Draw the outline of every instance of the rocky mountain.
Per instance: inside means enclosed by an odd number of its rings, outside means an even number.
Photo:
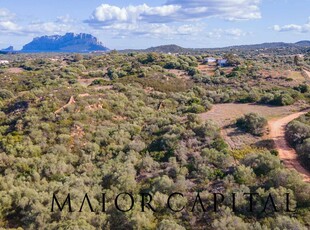
[[[7,47],[9,48],[1,49],[1,51],[6,51],[10,52],[14,51],[14,47],[12,46]]]
[[[34,38],[33,41],[23,46],[21,52],[29,52],[33,53],[40,52],[73,52],[82,53],[98,51],[106,51],[110,50],[97,40],[97,38],[89,34],[82,33],[78,34],[71,33],[67,33],[63,36],[59,35],[45,36]]]
[[[17,52],[16,50],[15,52],[13,46],[9,46],[8,48],[2,49],[0,50],[0,54],[13,54]]]

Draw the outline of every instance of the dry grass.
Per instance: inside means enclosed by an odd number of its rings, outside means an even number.
[[[198,70],[203,74],[205,74],[209,76],[213,76],[216,69],[216,65],[200,64],[202,65],[198,65]]]
[[[8,68],[6,71],[7,73],[18,74],[23,72],[24,70],[21,68],[15,68],[11,67],[13,68]]]
[[[289,71],[288,76],[290,78],[291,78],[296,81],[303,82],[305,79],[302,74],[301,72],[297,71]]]
[[[91,85],[92,82],[97,79],[103,79],[101,78],[78,78],[78,82],[83,86],[87,87],[87,86]]]
[[[177,76],[175,77],[182,79],[186,79],[186,80],[190,79],[190,75],[189,77],[188,74],[185,72],[187,71],[174,69],[170,69],[166,71],[170,73],[171,73],[175,75]]]

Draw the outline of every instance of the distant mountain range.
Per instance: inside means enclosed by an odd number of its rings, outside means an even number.
[[[189,53],[212,52],[242,52],[244,51],[249,52],[254,51],[252,52],[263,51],[267,53],[269,52],[288,53],[293,53],[300,52],[302,53],[310,51],[310,41],[298,41],[300,42],[292,43],[277,42],[271,43],[267,43],[248,45],[231,46],[227,47],[219,48],[184,48],[180,46],[174,45],[176,44],[158,46],[145,49],[129,50],[124,50],[121,52],[150,52],[171,53]]]
[[[0,50],[0,54],[12,54],[17,52],[16,50],[15,52],[13,46],[8,46],[10,47]]]
[[[62,36],[60,35],[44,36],[35,38],[29,43],[23,46],[22,50],[18,51],[14,51],[12,46],[2,50],[0,50],[0,54],[16,53],[16,52],[27,53],[50,52],[61,52],[78,53],[101,52],[109,51],[109,49],[102,44],[98,39],[90,34],[80,33],[81,34],[68,33]],[[280,54],[301,53],[310,52],[310,41],[305,40],[294,43],[288,43],[280,42],[246,45],[232,46],[221,48],[185,48],[172,44],[153,47],[147,49],[121,50],[119,52],[148,52],[171,53],[190,53],[213,52],[253,52],[275,53]]]

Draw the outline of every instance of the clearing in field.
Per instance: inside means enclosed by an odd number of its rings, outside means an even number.
[[[273,142],[273,148],[277,150],[280,158],[285,166],[290,169],[295,169],[302,177],[305,182],[310,182],[310,174],[300,163],[296,151],[290,147],[285,138],[285,128],[288,123],[309,111],[309,109],[297,112],[305,108],[300,105],[296,105],[281,107],[247,104],[220,104],[214,106],[212,110],[206,113],[200,114],[200,117],[204,120],[212,120],[222,129],[221,132],[222,136],[232,149],[239,149],[247,145],[251,145],[261,143],[270,140]],[[251,112],[255,112],[268,119],[268,135],[261,137],[255,137],[240,130],[233,125],[235,120],[245,114]]]
[[[7,73],[18,74],[23,72],[24,70],[22,68],[12,67],[13,68],[8,68],[6,71]]]
[[[199,65],[198,66],[198,70],[203,74],[205,74],[209,76],[213,76],[216,69],[216,65],[212,65],[203,64]]]
[[[234,126],[235,120],[245,114],[253,112],[258,114],[264,117],[269,120],[281,117],[284,117],[300,110],[303,109],[303,105],[281,106],[272,106],[252,104],[245,104],[230,103],[226,104],[220,104],[214,105],[212,109],[205,113],[200,114],[201,119],[206,120],[212,120],[222,129],[222,133],[223,137],[232,149],[238,149],[243,147],[247,145],[251,145],[260,142],[264,138],[251,135],[240,130]]]
[[[301,72],[297,71],[288,71],[288,73],[287,77],[299,82],[301,82],[305,81],[305,77],[303,76]]]

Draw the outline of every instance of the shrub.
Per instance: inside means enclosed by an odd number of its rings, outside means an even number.
[[[253,135],[259,136],[263,135],[265,127],[267,124],[267,120],[263,117],[262,117],[255,113],[248,113],[250,114],[246,114],[245,116],[238,119],[237,120],[236,125],[241,129]]]
[[[274,95],[271,93],[267,93],[263,95],[260,100],[260,103],[265,104],[270,104],[274,99]]]
[[[286,130],[286,137],[289,142],[292,146],[295,146],[302,143],[304,139],[309,138],[310,136],[310,126],[299,121],[295,120],[291,122],[290,122],[287,127]]]
[[[199,74],[199,70],[193,67],[189,67],[188,70],[188,75],[193,76],[197,74]]]
[[[310,155],[309,151],[310,147],[310,138],[306,139],[305,139],[302,144],[297,145],[297,146],[296,150],[299,155],[300,155],[302,162],[302,164],[306,166],[309,170],[310,168]]]
[[[306,93],[310,91],[310,88],[308,84],[301,84],[298,86],[294,87],[294,89],[302,93]]]
[[[73,57],[73,61],[76,62],[83,60],[83,56],[80,54],[75,54]]]
[[[252,168],[255,174],[259,176],[266,175],[273,170],[277,169],[281,167],[280,159],[278,157],[274,156],[267,152],[263,153],[252,153],[246,156],[245,158],[241,160],[241,163],[248,167]]]
[[[277,105],[282,106],[290,105],[294,103],[294,99],[288,94],[277,94],[279,95],[275,95],[275,97],[273,101],[272,102],[273,105]]]
[[[14,96],[12,92],[8,90],[4,89],[0,89],[0,99],[8,99],[13,97]]]

